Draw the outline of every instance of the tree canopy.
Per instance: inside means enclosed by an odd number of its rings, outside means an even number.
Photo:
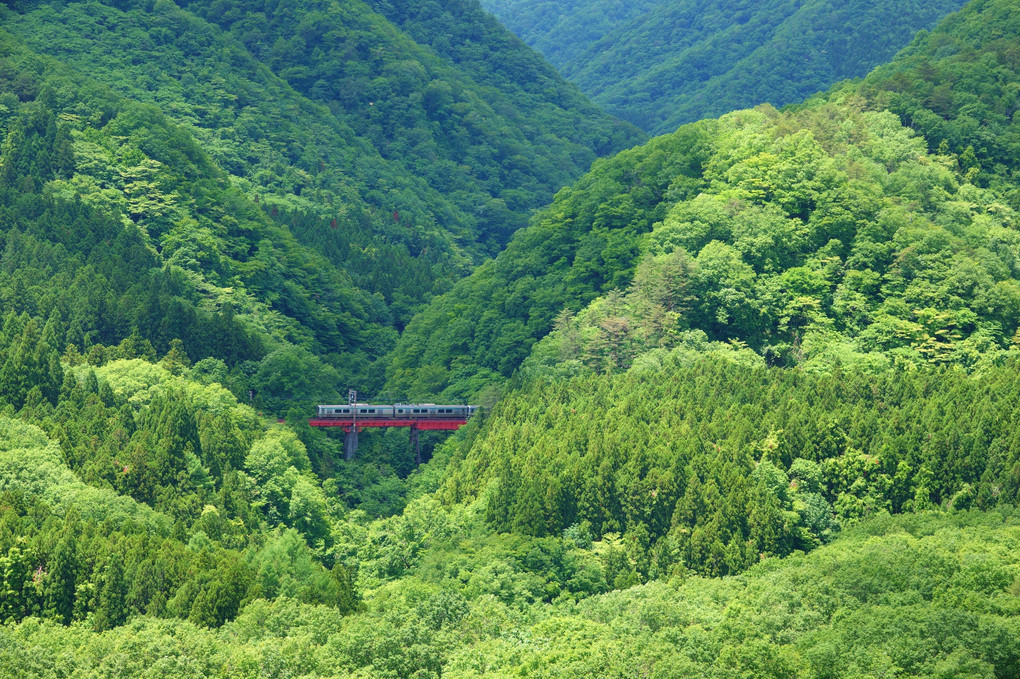
[[[932,28],[942,17],[966,4],[961,0],[942,0],[938,2],[871,0],[846,3],[829,0],[747,2],[743,0],[673,0],[664,3],[600,0],[593,2],[518,0],[485,0],[484,5],[527,42],[541,52],[572,82],[606,110],[655,134],[670,133],[682,124],[767,102],[777,107],[796,102],[845,78],[860,77],[892,58],[919,30]]]

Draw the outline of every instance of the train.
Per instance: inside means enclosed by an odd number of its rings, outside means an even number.
[[[410,404],[378,404],[359,403],[343,405],[318,405],[316,413],[317,418],[344,420],[351,420],[355,418],[368,420],[377,419],[408,420],[466,420],[476,413],[479,407],[470,405]]]

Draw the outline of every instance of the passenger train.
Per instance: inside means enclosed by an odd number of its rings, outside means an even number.
[[[477,411],[477,406],[463,405],[407,404],[373,404],[360,403],[352,405],[317,405],[317,418],[353,420],[356,414],[358,419],[433,420],[467,420]]]

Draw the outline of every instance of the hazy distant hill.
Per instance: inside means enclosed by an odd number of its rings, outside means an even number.
[[[579,9],[574,2],[555,3],[526,0],[507,2],[487,0],[485,5],[531,45],[545,53],[552,63],[606,110],[653,133],[672,132],[679,124],[766,102],[779,106],[801,99],[840,80],[860,76],[892,57],[919,29],[932,27],[939,18],[963,5],[961,0],[920,1],[866,0],[839,2],[832,0],[765,0],[713,0],[707,3],[688,0],[630,5],[624,11],[615,1],[598,1]],[[563,29],[576,21],[577,29]]]
[[[482,5],[525,42],[545,56],[553,65],[560,67],[573,61],[603,38],[614,33],[619,27],[655,8],[659,3],[655,0],[635,0],[628,2],[617,0],[556,0],[541,2],[533,0],[483,0]]]

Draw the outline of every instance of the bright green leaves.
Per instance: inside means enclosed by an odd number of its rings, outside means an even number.
[[[823,104],[783,115],[768,107],[726,115],[713,128],[702,191],[677,201],[646,238],[637,272],[623,295],[597,301],[560,329],[583,343],[594,341],[625,347],[623,360],[587,360],[589,368],[627,367],[647,350],[679,346],[687,329],[704,332],[711,341],[743,341],[772,364],[825,366],[840,362],[876,367],[892,362],[951,363],[972,368],[984,359],[1006,353],[1020,318],[1012,310],[1017,261],[1012,236],[1013,211],[996,200],[996,194],[964,182],[946,157],[925,155],[922,142],[888,113],[861,112],[849,105]],[[685,262],[683,284],[661,267],[670,252]],[[550,354],[539,345],[533,364],[551,365]],[[674,294],[688,299],[678,310]],[[564,344],[554,337],[545,344]]]

